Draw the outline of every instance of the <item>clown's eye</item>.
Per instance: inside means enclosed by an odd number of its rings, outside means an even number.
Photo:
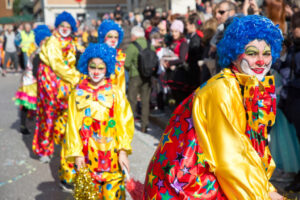
[[[92,62],[89,66],[89,68],[93,69],[97,69],[96,68],[97,65],[93,63]]]
[[[265,56],[270,56],[271,54],[271,52],[269,51],[265,52],[262,54]]]
[[[255,51],[246,51],[245,54],[251,56],[255,56],[259,54]]]

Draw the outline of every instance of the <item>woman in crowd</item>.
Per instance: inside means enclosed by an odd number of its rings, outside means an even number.
[[[86,79],[82,80],[72,92],[69,98],[68,118],[64,146],[66,158],[75,164],[78,170],[83,167],[87,167],[91,175],[96,190],[99,191],[99,199],[125,199],[124,180],[122,169],[129,171],[129,161],[127,156],[131,153],[131,143],[134,131],[134,126],[133,113],[124,93],[120,88],[112,83],[110,77],[115,72],[116,54],[116,50],[110,47],[106,44],[90,44],[80,58],[77,67],[81,73],[88,75]]]
[[[280,29],[265,17],[254,15],[244,17],[235,18],[226,30],[223,38],[218,44],[219,64],[224,68],[221,72],[212,78],[198,90],[183,101],[181,105],[177,107],[172,116],[148,168],[145,182],[144,199],[156,197],[156,199],[174,198],[179,199],[199,198],[204,199],[267,199],[278,200],[283,198],[276,190],[269,180],[272,175],[275,165],[268,147],[268,134],[275,120],[276,110],[276,103],[275,84],[273,76],[266,76],[270,69],[272,63],[280,56],[281,44],[283,39]]]
[[[165,61],[163,65],[167,69],[166,74],[166,83],[170,86],[172,95],[178,105],[184,98],[185,98],[189,95],[190,91],[189,86],[187,83],[187,67],[186,62],[188,55],[188,45],[183,33],[184,31],[184,25],[182,21],[178,20],[174,20],[172,24],[170,29],[172,34],[173,40],[172,45],[171,43],[170,48],[174,53],[174,59],[172,60]]]

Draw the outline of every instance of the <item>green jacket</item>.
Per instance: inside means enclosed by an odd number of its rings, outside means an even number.
[[[138,56],[139,52],[136,46],[132,43],[131,42],[126,50],[125,68],[125,69],[129,71],[129,77],[132,77],[139,76],[138,67]],[[143,49],[147,47],[147,40],[144,38],[138,38],[136,41]],[[151,49],[155,51],[155,49],[151,44]]]

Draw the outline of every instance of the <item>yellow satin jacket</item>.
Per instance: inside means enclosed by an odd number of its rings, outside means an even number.
[[[49,37],[43,45],[42,45],[40,54],[39,55],[43,63],[51,67],[51,68],[57,76],[67,84],[71,86],[71,88],[74,88],[77,83],[78,83],[80,78],[80,74],[76,69],[75,65],[76,63],[76,59],[75,54],[76,52],[75,45],[74,41],[61,41],[57,38],[61,37],[56,33],[53,34],[53,35]]]
[[[227,78],[221,78],[218,75],[208,81],[207,85],[197,91],[194,99],[192,115],[194,125],[199,143],[205,155],[205,160],[209,165],[209,170],[214,173],[221,187],[228,199],[246,200],[263,199],[270,199],[268,193],[276,190],[269,180],[275,168],[275,164],[271,156],[268,146],[265,147],[264,155],[260,156],[251,144],[251,140],[246,135],[246,111],[244,105],[244,98],[241,93],[240,84],[245,86],[245,90],[251,85],[247,85],[254,78],[243,74],[237,74],[234,76],[230,69],[225,69],[219,74]],[[270,121],[271,117],[273,125],[276,116],[272,113],[265,114],[265,116],[260,119],[262,123],[268,124],[268,121],[263,122],[264,118]],[[265,83],[268,84],[273,77],[265,77]]]
[[[88,79],[84,79],[71,93],[69,99],[68,117],[65,137],[63,144],[65,151],[65,157],[73,163],[76,156],[85,156],[90,171],[107,172],[114,172],[119,171],[117,156],[120,150],[126,150],[129,155],[132,149],[131,144],[134,132],[134,120],[132,111],[129,103],[124,93],[117,87],[110,83],[110,81],[105,80],[105,83],[98,88],[94,88],[91,84],[88,83]],[[107,161],[106,165],[103,165],[99,162],[102,160],[104,164]]]

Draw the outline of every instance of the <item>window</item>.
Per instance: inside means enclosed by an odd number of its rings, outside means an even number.
[[[12,9],[13,5],[13,0],[6,0],[6,9]]]

